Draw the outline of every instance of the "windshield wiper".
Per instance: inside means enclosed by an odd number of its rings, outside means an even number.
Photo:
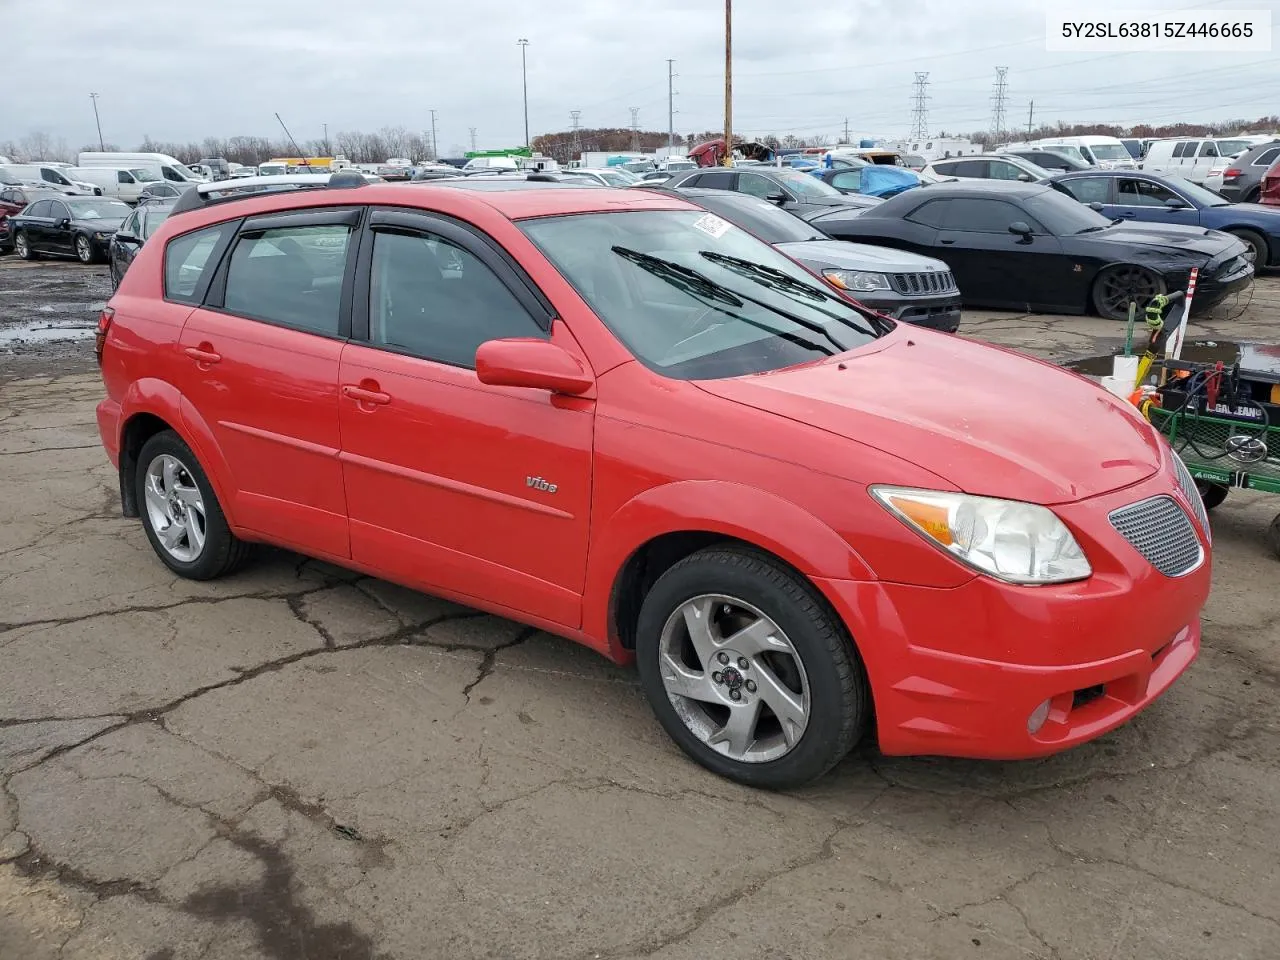
[[[819,302],[830,300],[845,306],[844,298],[798,280],[779,269],[740,258],[712,251],[700,251],[701,256],[730,270],[746,276],[758,283],[785,292],[793,292]],[[822,314],[847,325],[864,334],[874,336],[876,331],[866,329],[838,313],[815,307]],[[872,320],[883,334],[892,328],[878,320]]]
[[[738,294],[689,267],[667,260],[614,244],[611,249],[618,255],[690,294],[739,307],[749,302],[762,307],[788,320],[805,329],[823,336],[836,348],[836,352],[843,352],[849,348],[833,336],[823,325],[798,316],[745,294]],[[774,329],[735,315],[736,318],[781,336],[786,336]]]

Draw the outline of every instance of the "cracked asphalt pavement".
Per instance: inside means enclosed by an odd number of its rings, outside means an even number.
[[[5,960],[467,960],[471,958],[831,960],[1123,960],[1272,960],[1280,954],[1280,620],[1270,599],[1280,568],[1262,536],[1280,499],[1235,493],[1214,514],[1216,565],[1202,657],[1171,691],[1132,723],[1097,742],[1045,761],[1008,763],[886,758],[864,744],[829,776],[795,793],[759,793],[716,778],[685,760],[653,721],[632,673],[550,635],[285,552],[265,550],[237,576],[205,585],[174,578],[154,557],[138,522],[120,518],[115,478],[97,440],[92,409],[102,390],[84,342],[41,371],[39,353],[0,370],[0,566],[0,959]],[[965,333],[1058,359],[1106,351],[1119,328],[1098,319],[968,313]],[[1280,341],[1280,280],[1265,279],[1249,305],[1215,310],[1189,336]]]

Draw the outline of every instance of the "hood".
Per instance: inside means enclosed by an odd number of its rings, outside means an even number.
[[[1144,222],[1124,222],[1093,233],[1079,234],[1078,238],[1108,243],[1123,244],[1141,244],[1150,248],[1157,248],[1173,254],[1193,254],[1213,257],[1225,251],[1233,238],[1216,231],[1197,226]]]
[[[775,244],[776,248],[788,256],[819,268],[895,272],[947,272],[950,268],[940,260],[890,248],[852,242],[825,239]]]
[[[855,194],[843,195],[839,197],[807,197],[799,201],[800,205],[788,211],[808,221],[833,215],[855,216],[883,202],[879,199]]]
[[[701,382],[697,385],[716,396],[819,428],[922,467],[968,493],[1046,504],[1071,502],[1134,484],[1153,474],[1161,462],[1160,441],[1132,407],[1082,377],[1031,358],[927,330],[900,325],[882,339],[859,350],[818,363],[734,379]],[[858,482],[892,482],[893,478],[853,475]]]
[[[76,219],[71,222],[74,227],[83,229],[98,233],[107,232],[114,233],[119,229],[125,218],[108,218]]]

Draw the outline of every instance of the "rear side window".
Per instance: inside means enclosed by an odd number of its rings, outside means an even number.
[[[733,171],[725,170],[702,174],[698,181],[698,187],[703,188],[723,189],[727,190],[732,189],[732,183]]]
[[[173,239],[167,244],[164,257],[164,294],[166,299],[191,304],[197,303],[203,286],[201,282],[208,271],[212,269],[211,256],[225,235],[235,224],[227,223],[191,232]]]
[[[907,215],[906,219],[918,223],[934,227],[941,227],[946,217],[946,210],[950,201],[944,200],[935,200],[924,204]]]
[[[343,223],[310,226],[282,227],[242,236],[234,247],[227,273],[224,308],[229,312],[328,336],[338,336],[342,284],[346,269],[350,227]]]
[[[962,178],[975,178],[982,179],[988,177],[988,162],[980,160],[965,160],[955,164],[950,171],[951,175]]]
[[[32,204],[24,211],[27,216],[34,217],[47,217],[51,216],[52,201],[48,200],[40,200]]]
[[[1280,147],[1273,148],[1264,152],[1252,161],[1252,165],[1257,166],[1270,167],[1280,156]]]

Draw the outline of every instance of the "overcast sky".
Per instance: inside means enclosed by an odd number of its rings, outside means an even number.
[[[96,139],[89,91],[98,92],[104,138],[130,148],[144,137],[185,142],[209,136],[280,135],[272,111],[279,111],[299,141],[345,130],[399,126],[429,131],[431,108],[437,111],[438,144],[446,155],[468,144],[472,126],[483,149],[523,142],[519,37],[527,38],[530,134],[569,128],[569,110],[580,109],[582,126],[628,126],[635,106],[642,129],[667,129],[667,58],[675,59],[676,131],[718,129],[723,122],[723,0],[480,0],[129,0],[123,4],[82,0],[0,0],[6,65],[0,96],[0,142],[42,129],[74,148]],[[969,131],[990,126],[994,67],[1008,66],[1008,126],[1025,124],[1031,99],[1037,121],[1175,122],[1261,116],[1277,111],[1280,52],[1169,54],[1046,53],[1044,0],[841,0],[813,5],[786,0],[734,0],[734,131],[746,135],[840,133],[847,115],[853,136],[899,136],[910,130],[913,73],[929,71],[929,130]],[[1271,9],[1280,27],[1280,0],[1115,0],[1108,9]]]

